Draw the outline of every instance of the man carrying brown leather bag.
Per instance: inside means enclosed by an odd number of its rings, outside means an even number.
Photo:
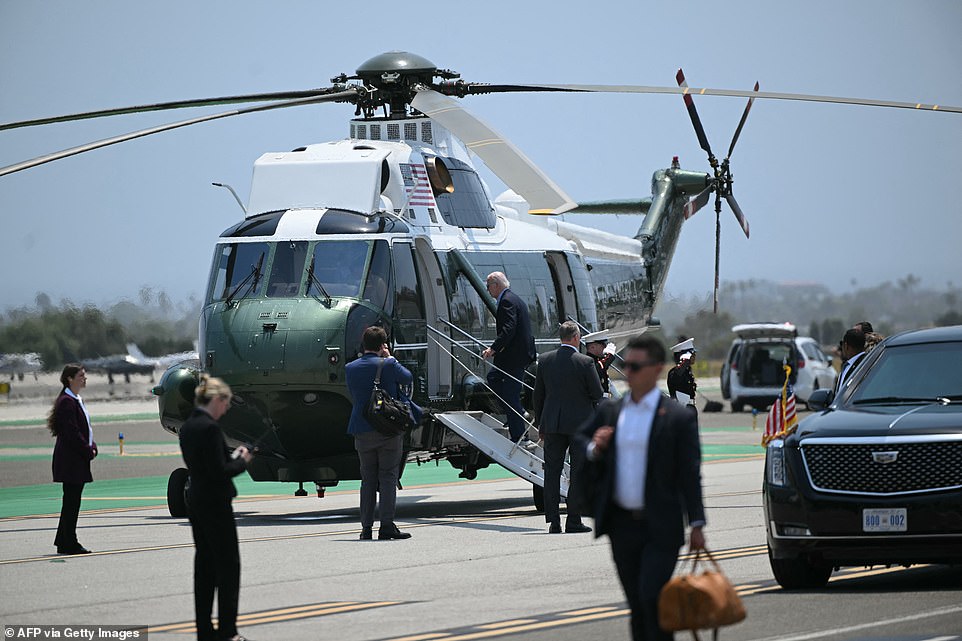
[[[707,548],[696,552],[689,574],[674,577],[663,587],[659,599],[659,624],[662,629],[672,631],[690,630],[695,641],[699,641],[698,629],[713,629],[713,639],[717,641],[719,627],[735,624],[745,619],[746,611],[732,584],[725,576]],[[715,568],[696,574],[698,563],[703,553]]]

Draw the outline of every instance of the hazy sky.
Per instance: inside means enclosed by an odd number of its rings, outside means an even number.
[[[0,0],[0,122],[166,100],[328,86],[330,78],[384,51],[399,49],[417,53],[471,81],[672,85],[679,65],[693,86],[749,89],[757,79],[766,90],[962,105],[962,3],[956,0],[756,2],[451,2],[178,2]],[[821,281],[838,290],[916,275],[930,288],[962,281],[962,213],[957,193],[962,179],[962,115],[849,106],[757,101],[734,154],[735,194],[751,223],[752,239],[746,242],[729,211],[723,211],[722,278]],[[213,180],[232,184],[246,202],[253,162],[260,154],[346,137],[352,107],[331,104],[241,116],[133,141],[0,178],[0,308],[32,303],[38,291],[80,302],[135,297],[142,285],[165,289],[174,300],[203,292],[215,238],[243,214],[226,191],[209,186]],[[512,140],[577,201],[650,195],[650,175],[679,155],[684,168],[707,170],[680,96],[536,95],[471,96],[462,104]],[[221,109],[217,108],[111,118],[0,132],[0,164],[4,165],[97,139]],[[707,207],[685,225],[666,290],[669,295],[711,290],[715,214]],[[700,97],[696,103],[716,154],[723,157],[744,104],[742,99]],[[632,236],[640,221],[625,217],[588,222]]]

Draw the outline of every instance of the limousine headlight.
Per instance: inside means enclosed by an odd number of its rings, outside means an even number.
[[[770,485],[785,487],[787,485],[785,468],[784,443],[783,439],[776,439],[769,443],[767,447],[766,468],[767,479]]]

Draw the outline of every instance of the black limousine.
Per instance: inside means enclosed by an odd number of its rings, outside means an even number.
[[[824,587],[836,567],[852,566],[962,563],[962,325],[912,331],[892,336],[869,352],[835,398],[832,390],[817,390],[807,402],[816,412],[801,421],[796,431],[785,439],[771,442],[767,447],[763,491],[769,559],[776,581],[786,589]]]

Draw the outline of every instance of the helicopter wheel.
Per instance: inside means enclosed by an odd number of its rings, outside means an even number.
[[[544,512],[545,507],[544,494],[544,488],[538,485],[532,484],[534,506],[537,512]]]
[[[183,518],[188,516],[188,503],[186,494],[189,486],[189,474],[187,468],[177,468],[171,472],[168,480],[167,493],[167,497],[168,509],[171,517],[178,518]]]

